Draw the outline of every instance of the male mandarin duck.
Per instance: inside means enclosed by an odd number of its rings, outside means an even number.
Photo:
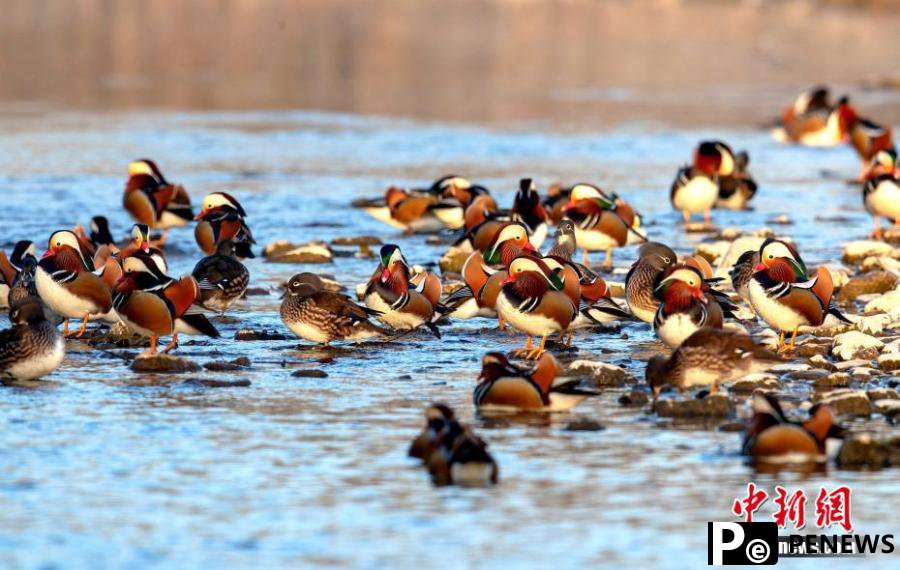
[[[136,221],[152,228],[167,228],[185,225],[193,218],[193,214],[189,196],[183,186],[168,183],[153,160],[141,159],[130,163],[128,169],[129,178],[126,184],[123,199],[124,207]]]
[[[836,146],[843,140],[839,129],[837,113],[833,113],[833,108],[828,87],[818,86],[800,94],[793,103],[784,109],[780,122],[780,126],[773,131],[773,137],[780,142],[792,142],[807,146]]]
[[[757,394],[753,400],[753,409],[754,413],[747,426],[742,447],[742,453],[749,456],[754,460],[767,462],[804,461],[823,461],[826,457],[826,443],[829,438],[843,438],[844,429],[836,424],[834,414],[828,406],[820,404],[813,405],[809,411],[809,418],[801,422],[795,422],[788,420],[776,398],[768,394]]]
[[[389,332],[369,322],[370,316],[378,316],[377,312],[358,305],[344,295],[326,289],[320,277],[311,273],[302,273],[294,276],[288,281],[287,290],[281,305],[280,314],[283,322],[296,335],[310,341],[327,345],[333,341],[348,340],[356,342],[370,338],[387,336]]]
[[[656,399],[663,387],[670,385],[681,391],[687,390],[695,386],[709,386],[712,392],[716,392],[718,383],[738,378],[748,374],[765,370],[783,361],[778,355],[761,346],[757,346],[749,336],[734,331],[703,328],[693,332],[668,358],[662,355],[655,355],[647,362],[646,379]]]
[[[542,205],[540,196],[537,191],[533,179],[523,177],[520,181],[519,189],[516,194],[511,212],[512,220],[524,223],[529,231],[529,240],[534,248],[539,249],[548,235],[547,214]]]
[[[880,125],[869,119],[860,117],[855,108],[849,102],[845,96],[838,103],[835,112],[838,116],[840,133],[843,139],[847,140],[856,151],[861,161],[861,168],[860,179],[862,180],[870,163],[878,152],[884,150],[894,150],[894,144],[890,127]]]
[[[565,216],[565,208],[569,201],[571,191],[571,187],[565,187],[558,183],[552,185],[547,189],[547,194],[542,203],[547,214],[549,221],[554,224],[558,224]]]
[[[755,195],[758,187],[748,170],[749,164],[749,155],[745,150],[733,155],[731,160],[733,168],[730,174],[721,174],[720,167],[719,186],[719,196],[714,207],[735,210],[746,210],[750,201]],[[721,142],[727,152],[731,153],[731,148]]]
[[[482,369],[473,393],[474,404],[480,410],[550,411],[554,412],[570,410],[594,393],[577,388],[580,380],[568,380],[557,383],[557,377],[565,371],[551,353],[544,353],[531,368],[525,369],[511,363],[505,355],[499,352],[488,352],[482,359]]]
[[[751,304],[758,315],[771,327],[780,332],[779,350],[793,350],[798,330],[802,326],[818,327],[822,325],[827,315],[832,314],[844,322],[851,323],[832,303],[833,285],[830,272],[822,266],[810,280],[806,266],[793,246],[783,241],[769,238],[763,243],[759,251],[760,261],[756,268],[748,289]],[[791,344],[785,346],[784,337],[786,332],[792,332]]]
[[[569,200],[564,209],[565,216],[575,222],[575,234],[578,247],[583,249],[583,264],[589,267],[589,251],[606,251],[606,256],[603,266],[608,271],[612,268],[612,250],[617,247],[622,247],[629,243],[646,240],[638,231],[640,219],[629,205],[615,196],[608,196],[597,187],[587,184],[576,184],[570,191]]]
[[[867,211],[873,216],[874,224],[873,238],[881,240],[882,234],[880,218],[884,217],[892,220],[896,229],[900,230],[900,170],[897,166],[896,152],[892,150],[881,150],[875,155],[866,177],[862,192],[864,205]]]
[[[725,317],[734,317],[732,311],[736,309],[723,294],[713,289],[706,281],[701,271],[694,266],[684,263],[679,263],[671,266],[662,273],[662,278],[654,291],[659,304],[653,324],[654,333],[670,348],[676,348],[687,338],[701,328],[722,329]]]
[[[11,309],[9,313],[11,328],[0,332],[0,378],[19,380],[33,380],[47,375],[57,368],[65,357],[65,340],[54,325],[46,319],[43,306],[38,300],[33,300]]]
[[[436,337],[440,338],[440,333],[434,323],[435,306],[423,293],[410,285],[410,268],[402,254],[399,247],[393,244],[387,244],[380,249],[380,264],[368,282],[363,296],[367,307],[379,313],[377,318],[395,330],[413,330],[423,326],[427,327]]]
[[[719,141],[705,141],[700,143],[695,150],[692,165],[680,168],[670,189],[670,200],[675,209],[682,212],[685,225],[690,224],[691,214],[702,213],[706,224],[711,222],[711,211],[719,197],[719,179],[721,175],[732,175],[734,170],[734,157],[730,150]]]
[[[482,487],[497,484],[499,477],[499,469],[494,459],[487,450],[487,443],[475,434],[471,428],[455,421],[450,423],[448,430],[441,438],[437,447],[427,458],[426,464],[434,484],[440,486],[453,484],[466,487]]]
[[[43,255],[36,270],[35,282],[38,295],[51,310],[64,318],[64,334],[68,337],[68,319],[77,318],[83,321],[76,336],[81,336],[85,332],[88,320],[99,318],[114,323],[116,318],[112,305],[112,294],[109,286],[97,275],[93,273],[94,267],[91,258],[85,255],[75,234],[67,230],[61,230],[54,233],[48,241],[48,250]]]
[[[163,351],[167,353],[177,348],[180,333],[195,336],[203,335],[213,338],[219,337],[219,333],[202,312],[199,305],[200,289],[196,281],[190,276],[175,279],[160,272],[152,256],[143,252],[137,252],[122,261],[124,274],[116,286],[115,306],[120,318],[133,331],[152,340],[148,354],[155,354],[158,337],[171,336],[171,341]]]
[[[458,422],[454,412],[448,405],[441,403],[432,403],[425,411],[426,425],[417,437],[411,442],[407,456],[425,461],[439,446],[442,438],[449,432],[452,423]]]
[[[239,259],[255,258],[252,247],[255,242],[250,229],[246,223],[246,212],[236,198],[226,192],[214,192],[205,197],[202,204],[202,209],[196,217],[195,240],[202,251],[207,255],[215,253],[217,246],[224,241],[230,240],[234,243],[235,255]]]
[[[199,305],[217,311],[222,314],[243,296],[250,282],[250,275],[248,269],[237,259],[234,244],[231,240],[226,240],[219,243],[215,253],[200,260],[193,269],[192,274],[199,287]]]
[[[544,351],[547,335],[565,332],[577,314],[577,307],[563,290],[564,284],[559,276],[550,270],[545,262],[532,256],[524,255],[514,259],[509,267],[509,275],[503,282],[496,304],[496,309],[499,316],[505,322],[528,335],[528,346],[522,351],[527,358],[538,358]],[[536,349],[532,345],[532,336],[541,336],[540,344]]]
[[[490,241],[484,245],[484,252],[476,251],[470,254],[463,266],[462,275],[466,285],[444,298],[442,311],[454,318],[464,319],[478,317],[496,317],[495,306],[503,281],[508,275],[506,270],[513,259],[524,253],[538,254],[528,238],[528,231],[524,224],[517,222],[505,222],[494,233]]]

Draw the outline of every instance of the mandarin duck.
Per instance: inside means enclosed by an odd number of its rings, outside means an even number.
[[[900,230],[900,169],[898,169],[896,160],[897,156],[895,151],[881,150],[875,155],[863,186],[862,194],[864,206],[868,213],[872,215],[874,223],[873,238],[878,240],[882,239],[881,216],[892,220],[896,229]]]
[[[722,329],[726,317],[735,318],[732,311],[736,309],[723,294],[712,288],[698,268],[685,263],[677,263],[667,268],[661,275],[661,280],[654,291],[659,304],[653,323],[653,329],[658,338],[671,348],[676,348],[688,337],[701,328]]]
[[[333,341],[347,340],[357,342],[370,338],[387,336],[390,332],[371,323],[368,319],[380,313],[358,305],[342,294],[326,289],[320,277],[311,273],[301,273],[292,277],[288,282],[285,295],[280,308],[280,313],[283,323],[297,336],[313,342],[327,345]]]
[[[68,319],[77,318],[82,320],[81,326],[76,336],[80,337],[85,332],[88,320],[100,319],[110,322],[117,321],[112,304],[112,293],[109,286],[97,275],[93,273],[93,261],[83,251],[75,234],[67,229],[53,233],[48,242],[48,250],[43,255],[36,270],[35,281],[36,289],[40,297],[49,308],[64,319],[64,334],[68,336]]]
[[[234,243],[228,239],[218,244],[216,253],[200,260],[193,269],[192,274],[198,285],[200,291],[199,302],[201,306],[217,311],[222,314],[244,295],[250,281],[250,275],[248,270],[235,256]]]
[[[711,211],[719,197],[719,180],[722,173],[732,174],[734,169],[734,158],[729,147],[718,141],[703,141],[695,149],[692,164],[679,169],[670,190],[670,200],[674,208],[682,213],[685,225],[690,224],[692,213],[702,213],[706,224],[711,223]]]
[[[801,422],[789,421],[776,398],[769,394],[756,394],[752,404],[754,413],[746,428],[741,452],[756,461],[771,462],[800,461],[824,461],[826,457],[826,443],[829,438],[842,438],[845,430],[836,424],[834,414],[828,406],[821,404],[813,405],[809,411],[809,418]]]
[[[828,88],[823,86],[818,86],[800,94],[793,103],[784,109],[780,121],[780,125],[772,133],[773,137],[780,142],[790,142],[808,146],[835,146],[841,142],[842,136],[839,131],[837,114],[833,113],[833,109]]]
[[[407,456],[425,461],[438,447],[441,440],[448,431],[452,423],[457,421],[454,411],[444,403],[432,403],[425,411],[425,419],[426,423],[422,431],[413,441],[410,445]]]
[[[140,159],[130,163],[128,167],[128,175],[123,198],[124,207],[137,222],[144,224],[151,228],[167,228],[185,225],[193,218],[193,214],[189,196],[183,186],[169,183],[153,161],[148,159]]]
[[[782,241],[769,238],[763,243],[759,251],[760,262],[754,269],[753,277],[748,287],[750,302],[757,314],[773,329],[780,332],[779,350],[789,351],[794,349],[798,329],[802,326],[818,327],[823,324],[827,315],[831,314],[847,324],[851,322],[832,304],[833,284],[830,272],[821,266],[814,277],[809,277],[806,266],[794,246]],[[790,344],[786,346],[784,337],[786,332],[792,332]]]
[[[514,259],[508,268],[509,275],[503,282],[496,304],[497,313],[502,320],[528,335],[528,344],[522,352],[526,358],[536,359],[544,352],[546,340],[549,334],[565,332],[577,314],[577,307],[566,292],[561,278],[549,268],[543,260],[527,255],[522,255]],[[532,336],[541,336],[539,347],[532,347]]]
[[[58,368],[65,356],[65,340],[54,325],[46,319],[42,304],[33,300],[11,309],[9,313],[11,328],[0,332],[0,378],[19,380],[32,380],[45,376]]]
[[[380,264],[368,282],[363,295],[366,307],[378,313],[378,319],[395,330],[408,331],[425,325],[436,337],[440,338],[440,333],[433,321],[435,316],[435,305],[419,290],[410,284],[410,268],[402,254],[399,247],[393,244],[387,244],[380,249]]]
[[[206,255],[212,255],[220,243],[230,239],[234,244],[235,255],[239,260],[256,257],[251,248],[256,243],[249,228],[246,223],[246,212],[236,198],[226,192],[215,192],[206,196],[203,201],[201,210],[196,217],[197,223],[194,234],[197,244]]]
[[[634,316],[647,323],[652,323],[655,318],[659,303],[654,295],[654,291],[663,272],[670,266],[677,262],[677,254],[670,248],[662,243],[654,242],[648,242],[640,247],[638,251],[638,259],[632,266],[626,276],[625,285],[625,297],[629,309]]]
[[[533,366],[527,369],[512,364],[505,355],[499,352],[488,352],[482,359],[482,369],[473,393],[474,405],[481,411],[513,410],[518,411],[546,411],[557,412],[570,410],[589,396],[596,393],[577,388],[580,380],[571,380],[557,381],[558,376],[565,371],[551,353],[544,353]]]
[[[663,387],[667,385],[673,386],[680,391],[687,390],[695,386],[710,386],[712,392],[716,392],[718,383],[738,378],[745,375],[765,370],[783,361],[778,355],[761,346],[756,345],[748,335],[727,330],[701,328],[682,342],[668,358],[662,355],[653,356],[647,363],[646,379],[656,399]]]
[[[583,250],[583,265],[590,266],[589,251],[605,251],[606,255],[603,265],[604,270],[612,270],[612,252],[614,248],[647,240],[639,231],[640,219],[629,205],[614,195],[608,196],[595,186],[581,183],[573,186],[569,194],[569,200],[564,209],[564,214],[575,223],[576,244]]]

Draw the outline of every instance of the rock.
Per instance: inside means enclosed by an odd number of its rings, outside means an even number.
[[[829,371],[822,369],[811,369],[809,370],[801,370],[790,372],[785,375],[785,378],[791,380],[818,380],[827,378],[829,375]]]
[[[343,246],[369,246],[382,244],[381,239],[375,236],[365,235],[364,236],[348,237],[337,237],[331,240],[332,245]]]
[[[882,351],[885,354],[900,354],[900,339],[896,339],[886,344]]]
[[[325,378],[329,376],[325,371],[314,369],[301,369],[295,371],[291,374],[293,377],[310,378]]]
[[[839,388],[848,387],[850,380],[850,375],[845,372],[834,372],[825,377],[815,380],[814,385],[817,389],[830,388]]]
[[[741,254],[747,251],[758,251],[766,238],[759,236],[742,236],[730,243],[725,251],[721,255],[720,261],[716,266],[714,276],[723,278],[730,279],[729,272]]]
[[[186,373],[200,371],[200,366],[188,359],[160,353],[152,356],[138,356],[134,360],[131,367],[133,371],[141,373]]]
[[[812,367],[827,370],[833,371],[837,370],[836,365],[823,356],[818,354],[813,356],[809,359],[809,363]]]
[[[232,371],[245,370],[251,366],[251,361],[246,357],[240,357],[229,362],[219,362],[215,361],[206,363],[202,366],[209,371]]]
[[[805,363],[798,363],[790,362],[776,365],[768,369],[770,371],[777,374],[779,373],[792,372],[810,370],[811,366]]]
[[[897,438],[891,441],[877,439],[868,433],[854,434],[845,440],[837,457],[837,462],[839,466],[847,468],[869,468],[878,469],[897,464],[898,455],[900,455]]]
[[[898,288],[883,294],[866,304],[864,310],[866,314],[880,312],[888,313],[893,309],[900,306],[900,288]]]
[[[885,256],[871,256],[865,258],[860,265],[860,272],[867,273],[873,271],[887,271],[900,276],[900,260]]]
[[[617,298],[625,298],[625,287],[624,282],[619,282],[607,281],[608,290],[611,296]]]
[[[882,371],[889,372],[900,370],[900,353],[887,353],[878,357],[878,366]]]
[[[855,367],[857,368],[852,368],[849,372],[851,376],[854,380],[864,380],[872,378],[877,376],[881,373],[879,371],[873,368],[867,367]]]
[[[871,335],[882,334],[886,327],[889,327],[892,321],[892,317],[887,314],[878,314],[876,315],[864,316],[856,318],[855,327],[861,332]]]
[[[742,236],[744,232],[741,228],[733,227],[727,227],[721,229],[716,236],[715,236],[717,240],[721,240],[731,242],[737,239]]]
[[[853,277],[841,289],[837,296],[838,300],[844,302],[851,302],[861,295],[870,294],[881,294],[892,290],[897,286],[898,278],[890,272],[879,271],[865,274]]]
[[[835,414],[868,417],[871,413],[871,403],[867,395],[864,391],[855,391],[847,389],[841,389],[813,396],[813,401],[819,403],[825,404],[829,406]]]
[[[565,427],[565,431],[601,431],[606,429],[605,426],[594,420],[589,418],[579,418],[568,423]]]
[[[725,394],[715,393],[700,399],[663,399],[657,400],[654,406],[654,410],[660,417],[723,417],[728,415],[733,411],[733,406],[729,398]]]
[[[442,273],[461,273],[464,264],[472,252],[471,247],[465,247],[453,246],[444,253],[440,259],[438,264]]]
[[[234,339],[237,341],[260,341],[283,340],[287,340],[287,336],[283,334],[270,331],[262,330],[258,331],[253,329],[245,328],[236,332]]]
[[[199,386],[213,388],[249,387],[251,385],[251,381],[246,379],[232,380],[224,380],[202,379],[191,378],[191,379],[186,380],[181,384],[193,386]]]
[[[684,225],[684,231],[687,233],[714,233],[717,231],[717,227],[711,223],[701,222],[692,222]]]
[[[835,335],[832,353],[843,360],[862,359],[872,360],[876,358],[884,344],[883,342],[876,338],[858,331],[850,331],[836,336]]]
[[[863,261],[866,257],[873,256],[891,256],[893,252],[893,247],[887,243],[871,240],[862,240],[860,241],[853,241],[846,244],[844,248],[842,259],[847,264],[854,265]]]
[[[854,368],[863,367],[871,367],[874,361],[870,360],[856,359],[858,360],[851,360],[843,362],[839,362],[834,364],[834,369],[840,371],[848,371]]]
[[[830,347],[829,345],[814,343],[804,343],[796,346],[795,355],[801,357],[812,357],[818,355],[827,355],[830,351]]]
[[[333,260],[334,254],[327,244],[323,242],[311,242],[304,244],[294,244],[284,240],[280,240],[269,244],[263,249],[263,256],[271,262],[278,263],[329,263]]]
[[[711,264],[715,264],[720,259],[724,256],[732,245],[732,243],[725,241],[716,241],[711,243],[701,243],[695,248],[694,255],[697,256],[702,257]]]
[[[772,218],[771,218],[766,221],[767,224],[778,225],[792,225],[793,221],[785,214],[781,214]]]
[[[646,392],[638,390],[632,390],[619,397],[618,403],[623,406],[642,406],[648,403],[650,400],[649,396]]]
[[[261,287],[249,287],[244,294],[245,297],[256,296],[267,296],[271,294],[271,292],[269,289]]]
[[[867,395],[871,401],[882,400],[900,400],[900,392],[892,388],[874,388],[867,391]]]
[[[779,385],[778,377],[773,374],[762,372],[749,374],[729,382],[721,384],[733,392],[746,393],[751,393],[757,389],[764,389],[769,390],[777,388]]]
[[[624,368],[614,365],[597,361],[581,360],[576,360],[571,363],[569,367],[569,371],[573,376],[586,375],[590,376],[597,387],[612,386],[618,386],[623,384],[628,380],[633,380],[633,378]]]

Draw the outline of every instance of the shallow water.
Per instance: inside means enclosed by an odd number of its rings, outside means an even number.
[[[853,486],[854,523],[862,533],[894,532],[900,524],[895,500],[896,470],[870,473],[835,470],[811,476],[757,474],[738,457],[739,435],[695,426],[679,426],[616,402],[623,389],[610,389],[568,414],[526,423],[488,422],[475,417],[470,394],[484,350],[518,348],[522,338],[488,329],[493,323],[472,321],[445,327],[442,342],[420,333],[393,345],[363,345],[325,365],[315,361],[327,354],[297,341],[237,342],[230,339],[241,326],[284,330],[277,315],[278,293],[243,301],[233,313],[240,323],[220,324],[222,341],[186,343],[181,352],[201,363],[247,355],[254,362],[250,372],[192,374],[197,378],[250,379],[253,386],[233,389],[192,387],[175,378],[133,374],[121,353],[95,351],[75,341],[62,368],[36,387],[0,388],[0,564],[5,567],[183,567],[335,564],[354,567],[413,566],[432,560],[458,560],[466,567],[580,567],[608,563],[674,568],[706,564],[706,521],[731,520],[730,505],[749,481],[805,488],[813,498],[819,486]],[[29,237],[42,245],[51,232],[105,213],[117,234],[131,226],[120,204],[126,161],[143,155],[155,158],[169,178],[184,183],[196,201],[207,192],[226,189],[242,200],[260,245],[281,238],[295,241],[372,234],[400,244],[410,263],[435,262],[445,247],[426,245],[422,236],[404,236],[346,205],[355,197],[379,195],[388,184],[423,184],[447,172],[459,172],[491,188],[507,204],[521,175],[533,176],[542,190],[551,182],[593,181],[626,197],[647,217],[650,235],[688,253],[704,236],[682,234],[668,202],[668,184],[696,141],[714,133],[634,129],[554,135],[542,130],[496,130],[403,120],[304,112],[44,114],[20,107],[0,113],[0,186],[6,204],[0,210],[0,245],[8,251],[15,240]],[[775,145],[764,132],[737,130],[714,134],[749,152],[760,189],[753,212],[715,212],[716,223],[755,230],[779,213],[788,213],[794,225],[776,228],[794,237],[808,262],[838,259],[842,240],[864,237],[871,229],[857,189],[819,175],[822,168],[853,176],[858,164],[850,149],[817,151]],[[432,487],[423,471],[405,457],[406,447],[419,428],[425,403],[442,399],[479,428],[501,467],[501,485],[485,490]],[[643,360],[660,348],[644,325],[629,325],[620,333],[577,334],[578,356],[620,364],[642,378]],[[375,260],[343,257],[324,267],[249,262],[254,287],[274,288],[293,273],[305,270],[330,273],[350,287],[370,276]],[[199,257],[190,229],[177,229],[170,235],[172,273],[188,272]],[[564,425],[582,416],[605,424],[603,432],[569,432]],[[615,252],[620,281],[635,252],[632,247]],[[293,369],[314,367],[328,371],[325,379],[291,377]],[[883,555],[867,560],[867,567],[885,567],[897,558]],[[847,223],[815,222],[815,218],[841,215]]]

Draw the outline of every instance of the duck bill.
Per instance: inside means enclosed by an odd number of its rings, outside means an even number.
[[[515,277],[511,276],[508,277],[502,281],[501,285],[504,286],[514,283],[515,283]]]
[[[769,268],[764,264],[762,263],[758,263],[754,268],[754,272],[758,272],[765,271]]]
[[[51,248],[44,252],[41,257],[42,260],[47,258],[52,257],[56,254],[56,249],[51,247]]]
[[[709,302],[707,297],[705,295],[702,290],[698,288],[692,291],[692,296],[699,301],[705,305]]]
[[[202,210],[196,215],[194,219],[195,221],[199,221],[203,220],[208,212],[209,211],[205,209],[203,210]]]

